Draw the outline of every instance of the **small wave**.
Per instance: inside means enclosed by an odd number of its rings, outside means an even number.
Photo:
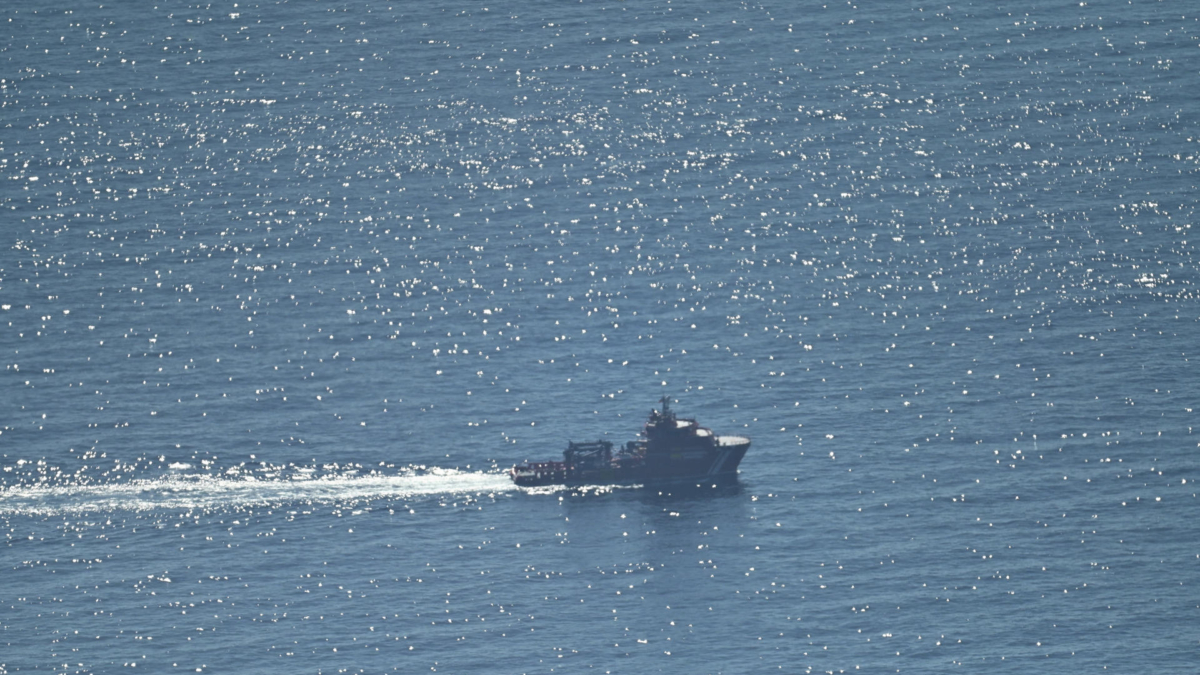
[[[507,492],[517,489],[505,474],[497,472],[467,472],[449,469],[432,469],[425,472],[390,475],[279,478],[259,479],[251,477],[233,478],[202,475],[174,475],[99,485],[18,487],[0,491],[0,515],[23,515],[46,516],[118,511],[211,510],[304,503],[333,503],[444,494],[474,494]]]

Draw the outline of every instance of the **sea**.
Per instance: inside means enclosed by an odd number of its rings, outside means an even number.
[[[947,2],[611,0],[500,2],[7,0],[0,16],[0,673],[1194,673],[1200,665],[1200,274],[1197,184],[1200,179],[1200,12],[1182,1]],[[560,457],[569,440],[631,441],[664,395],[682,417],[753,442],[733,483],[517,488],[506,473],[516,463]]]

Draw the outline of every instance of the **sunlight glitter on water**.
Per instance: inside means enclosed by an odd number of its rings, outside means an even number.
[[[1131,11],[1111,0],[1022,6],[795,3],[578,3],[493,9],[456,3],[71,5],[14,0],[3,5],[0,160],[0,356],[0,541],[14,593],[0,613],[0,670],[68,663],[81,672],[111,671],[139,653],[149,669],[487,672],[780,670],[784,672],[1046,670],[1141,672],[1191,666],[1194,636],[1178,629],[1195,610],[1197,335],[1196,136],[1194,16],[1165,2]],[[756,438],[735,490],[512,488],[500,467],[557,455],[567,439],[628,439],[661,393],[679,395],[713,429]]]

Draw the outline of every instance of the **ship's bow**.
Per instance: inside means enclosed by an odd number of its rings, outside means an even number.
[[[717,454],[709,471],[709,475],[728,475],[735,474],[738,466],[750,447],[750,438],[735,436],[718,436],[717,441]]]

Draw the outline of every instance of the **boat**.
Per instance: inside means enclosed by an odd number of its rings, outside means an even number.
[[[640,436],[615,452],[613,443],[607,440],[569,442],[562,461],[527,462],[510,468],[511,479],[519,486],[630,484],[649,484],[667,482],[726,480],[736,476],[738,466],[749,448],[751,439],[740,436],[719,436],[710,429],[699,425],[695,419],[677,417],[670,407],[670,397],[660,398],[661,410],[653,408]]]

